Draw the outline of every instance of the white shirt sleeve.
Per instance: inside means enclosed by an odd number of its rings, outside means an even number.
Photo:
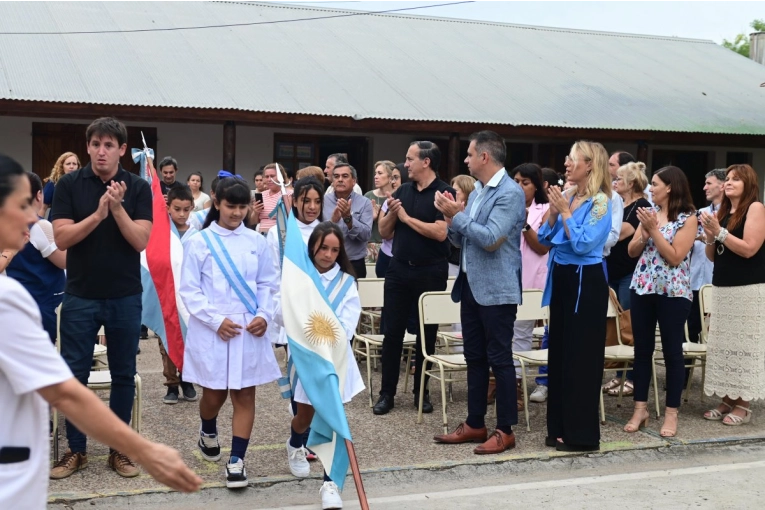
[[[614,191],[612,191],[611,204],[612,209],[611,212],[611,223],[612,223],[607,240],[604,247],[603,254],[604,257],[608,256],[612,247],[618,242],[623,221],[624,205],[623,199]]]
[[[30,228],[30,242],[41,254],[43,258],[47,258],[58,249],[53,239],[53,231],[51,223],[46,220],[40,220]]]
[[[0,322],[4,329],[0,339],[0,369],[8,379],[15,394],[20,395],[63,382],[73,377],[71,371],[56,350],[42,326],[39,310],[31,295],[17,282],[11,279],[3,279],[0,283]]]
[[[274,260],[271,249],[266,241],[261,234],[255,234],[258,262],[258,269],[253,280],[248,282],[252,288],[256,288],[256,295],[258,306],[258,311],[257,316],[263,317],[268,324],[274,320],[276,312],[276,308],[274,300],[274,295],[279,292],[280,272]],[[248,280],[250,277],[248,272]]]
[[[360,316],[361,310],[360,300],[358,292],[357,286],[354,282],[349,288],[344,298],[336,311],[339,320],[345,330],[346,336],[349,341],[353,339]]]

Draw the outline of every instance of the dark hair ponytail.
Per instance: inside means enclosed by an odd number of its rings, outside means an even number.
[[[35,173],[31,172],[25,172],[30,182],[32,200],[34,201],[38,193],[42,191],[43,188],[42,181],[39,176]]]
[[[336,261],[339,265],[341,270],[356,279],[356,275],[345,250],[344,243],[344,237],[342,232],[338,226],[329,221],[325,221],[315,227],[308,241],[308,251],[310,260],[315,264],[315,258],[316,252],[315,247],[318,241],[320,241],[319,247],[328,235],[333,234],[338,238],[340,250]]]
[[[24,175],[24,171],[20,164],[11,158],[4,155],[0,154],[0,208],[4,205],[6,198],[16,190],[18,183],[18,177]]]
[[[220,212],[215,203],[219,204],[224,200],[233,205],[249,205],[251,201],[249,185],[242,179],[235,177],[227,177],[219,181],[215,189],[215,199],[208,213],[202,228],[204,229],[210,226],[211,222],[220,220]],[[248,226],[248,215],[245,215],[243,222],[245,226]]]

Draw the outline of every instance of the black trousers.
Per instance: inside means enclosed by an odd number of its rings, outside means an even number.
[[[687,320],[689,339],[691,342],[698,343],[700,342],[700,336],[702,329],[699,300],[699,291],[693,291],[693,298]]]
[[[384,293],[384,308],[385,312],[384,329],[384,338],[381,357],[382,367],[382,385],[380,393],[395,396],[399,377],[404,336],[412,307],[417,305],[421,293],[432,291],[442,291],[446,289],[448,274],[448,264],[445,258],[442,262],[425,266],[411,266],[394,258],[390,262],[385,276]],[[426,349],[429,355],[435,352],[438,324],[425,326]],[[416,360],[415,383],[412,391],[416,394],[419,390],[419,385],[424,357],[419,340],[416,346]]]
[[[364,258],[356,260],[351,260],[350,262],[353,267],[356,274],[356,279],[365,278],[367,277],[367,271],[365,262]]]
[[[487,397],[489,382],[489,368],[493,372],[496,382],[496,395],[497,429],[508,429],[518,422],[516,377],[512,354],[512,342],[517,308],[516,304],[485,306],[478,304],[475,299],[466,277],[459,275],[463,279],[460,312],[464,345],[464,354],[467,364],[468,402],[468,425],[476,429],[485,426],[484,418],[487,411]]]
[[[609,292],[602,264],[579,266],[554,263],[553,268],[549,331],[548,371],[549,391],[547,413],[548,438],[562,438],[567,445],[590,446],[598,445],[600,440],[599,415],[599,396],[603,373],[607,315]]]
[[[647,402],[652,369],[652,358],[655,348],[655,329],[658,320],[661,335],[662,351],[666,366],[666,406],[672,408],[680,408],[685,372],[682,345],[685,339],[684,327],[691,305],[690,300],[679,297],[670,297],[653,294],[637,295],[633,290],[631,296],[631,316],[634,340],[635,358],[633,374],[634,386],[634,401]]]

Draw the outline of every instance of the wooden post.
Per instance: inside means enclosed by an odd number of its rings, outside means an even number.
[[[645,163],[648,167],[648,147],[647,143],[643,141],[638,141],[638,148],[636,156],[637,157],[637,161]]]
[[[445,181],[450,182],[452,178],[459,174],[460,154],[459,155],[460,143],[460,138],[458,132],[450,134],[448,150],[447,169],[447,175]]]
[[[234,121],[225,121],[223,128],[223,158],[222,169],[226,170],[235,174],[236,139],[236,126]]]
[[[345,441],[348,453],[351,468],[359,500],[361,510],[369,510],[369,506],[367,500],[357,460],[352,442],[346,439]]]

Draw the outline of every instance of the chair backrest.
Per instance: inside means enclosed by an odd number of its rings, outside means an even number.
[[[375,308],[382,307],[384,303],[384,284],[385,280],[381,278],[367,278],[358,280],[358,290],[360,302],[362,308]]]
[[[431,324],[440,324],[453,323],[460,318],[460,304],[452,301],[450,292],[445,291],[441,292],[428,292],[421,294],[419,302],[420,324],[420,329],[422,337],[424,338],[424,326]]]
[[[542,301],[543,291],[538,289],[527,289],[522,291],[522,303],[517,309],[516,320],[528,321],[547,320],[549,316],[549,311],[548,307],[542,307]]]

